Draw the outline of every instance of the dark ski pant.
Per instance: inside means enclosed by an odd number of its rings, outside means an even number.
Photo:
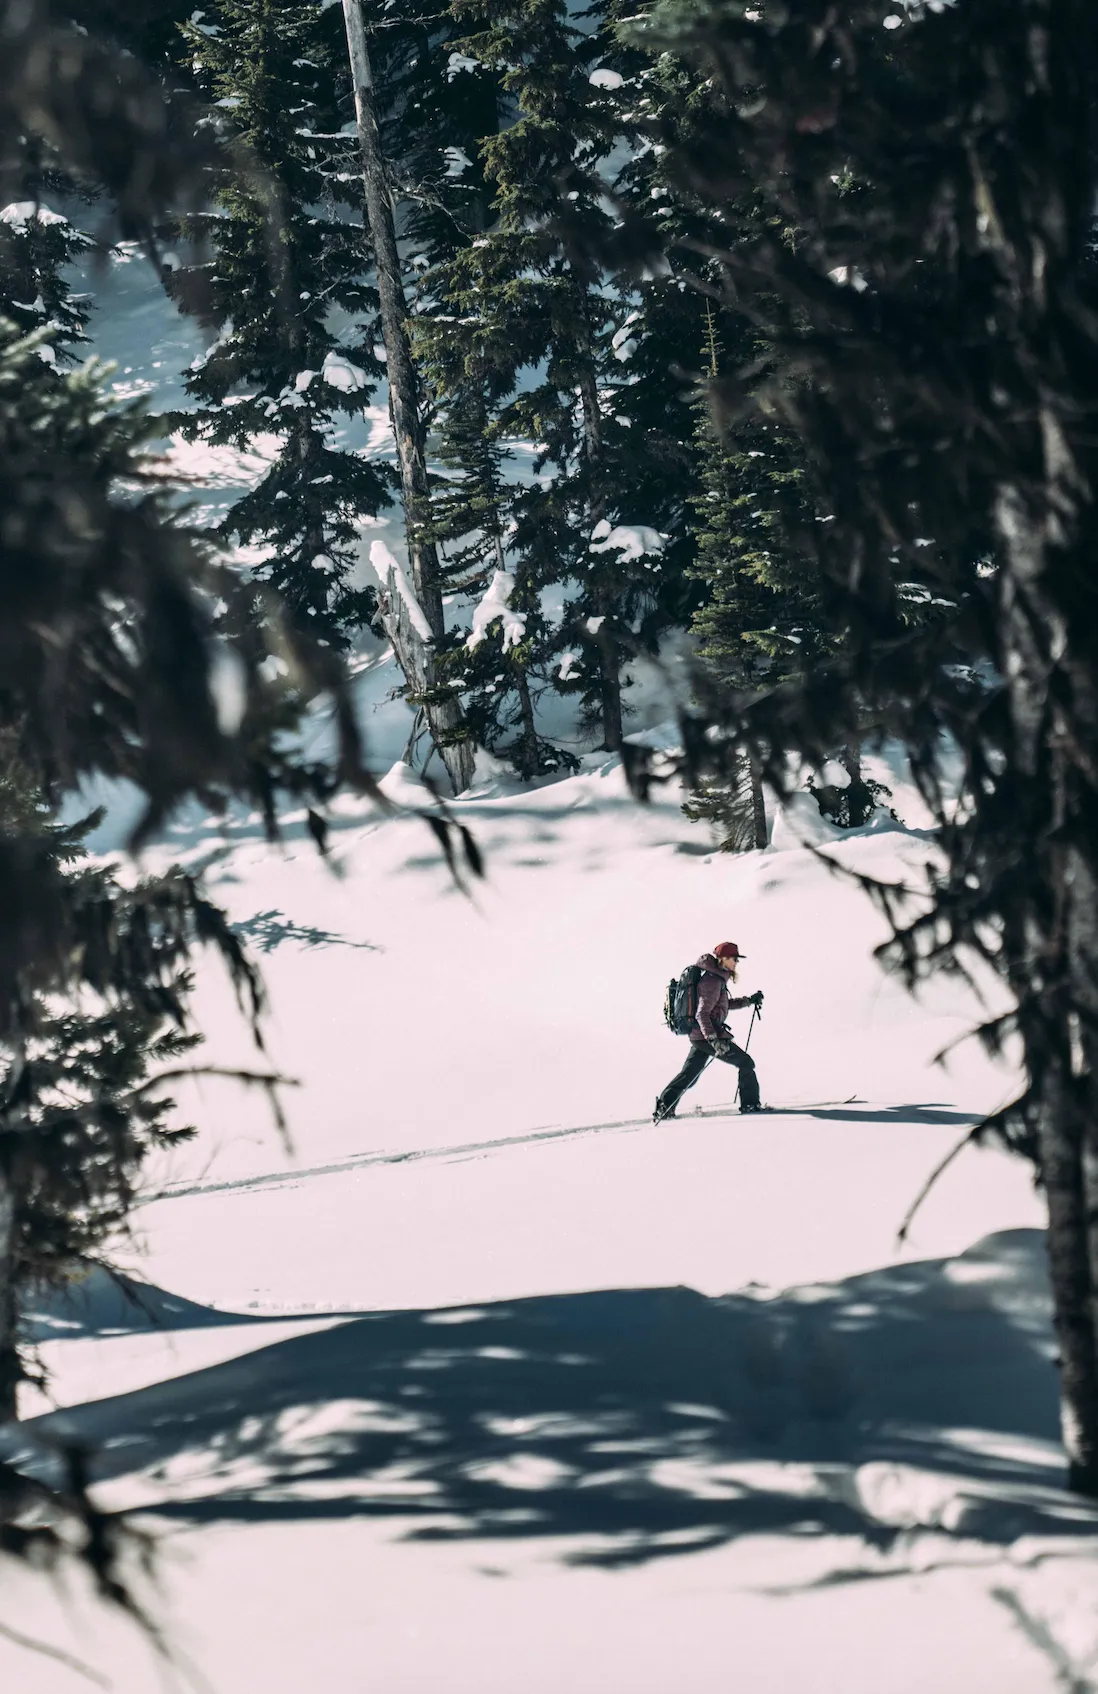
[[[662,1114],[674,1111],[681,1097],[697,1080],[710,1057],[715,1056],[709,1043],[691,1042],[688,1056],[682,1068],[663,1090],[657,1101],[657,1108]],[[759,1105],[760,1094],[754,1061],[746,1051],[733,1043],[723,1057],[724,1062],[734,1065],[739,1069],[741,1106],[749,1109]]]

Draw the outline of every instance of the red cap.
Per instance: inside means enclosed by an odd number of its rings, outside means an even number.
[[[718,959],[729,959],[737,961],[745,957],[740,951],[736,942],[725,941],[717,944],[713,949],[713,956]]]

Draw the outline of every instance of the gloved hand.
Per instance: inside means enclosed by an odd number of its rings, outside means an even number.
[[[725,1058],[731,1050],[733,1043],[727,1035],[719,1035],[709,1042],[714,1055],[719,1059]]]
[[[757,1011],[761,1011],[762,1004],[764,999],[763,991],[758,990],[750,997]]]

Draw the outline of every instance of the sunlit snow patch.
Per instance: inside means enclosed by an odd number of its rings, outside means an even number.
[[[325,358],[321,373],[323,380],[331,387],[344,392],[352,392],[365,388],[372,388],[374,382],[361,368],[356,366],[344,357],[329,351]]]
[[[467,648],[473,650],[483,642],[491,625],[497,620],[501,621],[504,650],[517,645],[525,636],[526,614],[513,611],[509,604],[509,598],[515,587],[515,577],[506,571],[496,570],[482,598],[473,611],[472,630],[466,641]]]

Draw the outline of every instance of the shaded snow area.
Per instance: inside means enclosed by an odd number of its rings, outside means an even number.
[[[99,1275],[25,1314],[50,1376],[49,1395],[25,1392],[26,1423],[0,1433],[5,1452],[48,1470],[55,1436],[86,1443],[103,1505],[133,1511],[156,1545],[156,1586],[134,1575],[162,1632],[165,1656],[83,1586],[4,1567],[0,1584],[0,1689],[20,1694],[201,1689],[228,1694],[1077,1694],[1098,1686],[1096,1512],[1064,1492],[1040,1203],[1024,1164],[971,1145],[951,1164],[898,1248],[897,1230],[926,1176],[981,1115],[1009,1098],[1017,1080],[969,1041],[950,1048],[986,1009],[958,981],[938,980],[915,1002],[870,957],[885,931],[848,872],[922,886],[935,849],[899,758],[866,758],[866,773],[890,784],[896,813],[843,837],[805,795],[775,816],[769,850],[721,856],[670,785],[638,809],[615,760],[584,751],[578,775],[522,786],[484,758],[472,793],[452,805],[487,857],[487,880],[459,889],[421,818],[427,791],[399,757],[411,724],[389,656],[379,647],[356,660],[358,713],[395,817],[348,798],[333,808],[331,866],[317,858],[302,815],[287,815],[283,848],[266,846],[259,818],[182,815],[147,860],[199,869],[262,964],[271,999],[268,1059],[286,1077],[293,1150],[282,1146],[262,1097],[212,1077],[178,1089],[179,1115],[202,1133],[151,1169],[118,1282]],[[744,952],[739,992],[766,991],[750,1040],[771,1115],[739,1117],[732,1068],[712,1066],[671,1121],[651,1125],[653,1099],[686,1054],[660,1017],[667,978],[725,938]],[[211,1064],[257,1064],[230,992],[212,964],[199,970],[198,1007]],[[660,676],[638,679],[634,730],[659,745]],[[115,850],[135,812],[125,793],[111,790],[96,849]],[[156,382],[132,355],[118,380]],[[321,751],[329,729],[318,717],[305,742]]]

